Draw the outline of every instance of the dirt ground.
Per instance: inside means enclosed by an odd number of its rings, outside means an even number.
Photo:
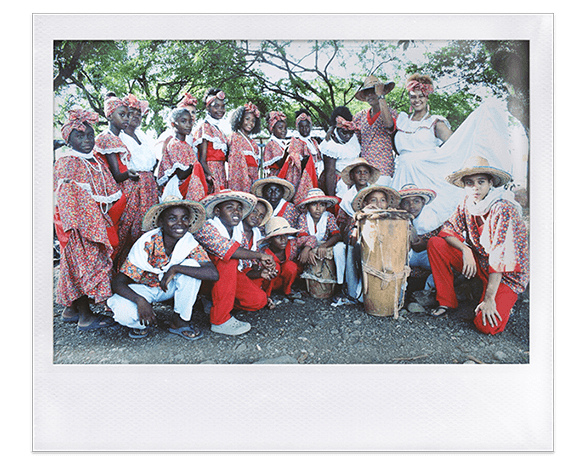
[[[168,333],[169,306],[158,304],[154,305],[159,323],[151,329],[147,338],[136,340],[128,337],[126,328],[120,326],[89,332],[78,332],[76,324],[63,322],[60,317],[63,307],[54,303],[54,364],[252,364],[256,363],[341,364],[461,364],[465,363],[486,364],[520,364],[529,362],[529,308],[528,291],[520,295],[505,331],[497,336],[485,335],[475,329],[473,323],[473,310],[477,303],[478,285],[472,285],[471,291],[466,291],[458,309],[443,318],[435,318],[426,313],[403,310],[398,318],[373,316],[366,313],[362,304],[349,304],[333,306],[331,299],[315,299],[299,284],[296,288],[302,297],[293,299],[275,295],[276,309],[254,312],[234,311],[236,317],[251,324],[252,330],[236,338],[211,332],[208,316],[199,304],[195,306],[192,320],[204,331],[204,337],[194,342]],[[103,311],[104,306],[93,306],[95,312]],[[55,283],[58,276],[58,264],[55,268]]]

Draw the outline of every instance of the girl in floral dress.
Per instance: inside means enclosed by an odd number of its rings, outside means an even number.
[[[261,159],[260,150],[257,143],[249,136],[260,133],[260,113],[257,107],[253,103],[248,103],[240,107],[232,114],[231,123],[233,132],[229,138],[228,147],[228,186],[230,190],[249,192],[254,181],[258,180],[259,176],[259,167],[261,163]]]
[[[204,120],[196,130],[194,134],[194,148],[197,148],[198,157],[199,161],[203,168],[206,180],[211,191],[217,191],[227,188],[227,180],[225,164],[227,158],[228,142],[227,137],[221,126],[222,119],[225,113],[225,100],[226,96],[224,92],[217,88],[211,88],[206,91],[204,98],[207,113]]]
[[[115,257],[115,269],[119,268],[125,259],[133,243],[141,234],[141,211],[140,176],[130,165],[131,154],[129,150],[120,138],[121,131],[127,129],[129,122],[129,108],[124,100],[109,94],[105,101],[105,115],[109,122],[109,127],[95,138],[95,154],[106,163],[114,179],[120,186],[126,199],[127,205],[119,224],[119,252]]]
[[[191,133],[193,123],[191,114],[186,108],[177,108],[172,111],[170,119],[174,132],[174,136],[168,139],[163,152],[158,174],[158,184],[164,188],[162,198],[169,196],[176,196],[186,200],[199,201],[208,194],[208,187],[202,166],[192,148],[186,141],[187,135]]]
[[[286,115],[279,111],[271,111],[267,116],[267,122],[269,131],[271,136],[264,149],[264,168],[269,170],[269,176],[277,176],[285,162],[288,151],[287,149],[289,142],[285,139],[287,134],[287,126]]]
[[[297,111],[296,126],[300,136],[291,138],[288,149],[288,156],[278,176],[292,183],[295,188],[295,203],[299,202],[306,197],[307,192],[313,188],[317,188],[318,183],[317,179],[318,173],[316,169],[316,165],[320,164],[322,159],[321,154],[317,143],[310,135],[312,124],[311,118],[306,110]]]
[[[55,227],[61,248],[59,276],[56,291],[56,302],[65,307],[61,315],[63,322],[76,322],[80,332],[112,326],[113,319],[102,314],[96,315],[90,309],[90,301],[100,304],[112,295],[110,284],[113,264],[112,257],[118,244],[117,225],[126,203],[122,191],[103,161],[93,155],[94,131],[91,125],[98,121],[98,114],[78,109],[69,112],[69,119],[62,129],[63,138],[70,148],[55,162],[54,171],[55,205]]]

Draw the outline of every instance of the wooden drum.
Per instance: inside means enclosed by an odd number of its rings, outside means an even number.
[[[366,312],[371,315],[380,316],[393,316],[398,319],[398,311],[403,307],[405,292],[405,284],[410,272],[408,263],[409,245],[409,222],[410,214],[404,211],[391,209],[385,210],[360,211],[356,215],[361,251],[364,306]]]
[[[332,297],[334,293],[337,281],[336,276],[336,267],[333,252],[333,248],[327,248],[325,259],[317,260],[315,265],[306,265],[301,277],[305,280],[308,293],[315,298],[323,299]]]

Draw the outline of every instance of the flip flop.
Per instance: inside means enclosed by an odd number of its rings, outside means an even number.
[[[91,324],[85,327],[78,326],[78,331],[90,331],[110,327],[116,324],[113,318],[106,316],[100,313],[93,321]],[[106,321],[106,324],[100,324],[104,321]]]
[[[61,320],[66,323],[77,323],[79,319],[79,317],[77,313],[76,315],[75,315],[71,317],[65,317],[61,315]]]
[[[448,311],[452,310],[451,308],[444,306],[438,306],[437,308],[433,309],[430,313],[431,316],[436,317],[441,317],[445,316],[448,312]],[[439,310],[443,310],[443,312],[436,314]]]
[[[147,328],[145,329],[144,329],[133,328],[129,330],[128,335],[130,338],[135,339],[140,339],[144,338],[148,336],[148,332]]]
[[[175,334],[184,338],[185,339],[190,340],[194,340],[199,339],[203,336],[203,332],[198,329],[198,328],[190,326],[186,326],[179,328],[175,329],[170,327],[169,330],[170,333]],[[188,336],[183,333],[185,332],[189,332],[194,333],[195,336]],[[198,334],[195,333],[198,332]]]

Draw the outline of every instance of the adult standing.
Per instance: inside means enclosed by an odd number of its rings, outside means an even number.
[[[395,86],[394,82],[382,82],[376,77],[372,75],[365,79],[364,83],[354,97],[371,105],[369,109],[361,111],[355,115],[353,120],[361,147],[361,157],[365,158],[370,164],[380,170],[381,176],[377,183],[381,185],[390,186],[395,169],[395,162],[392,144],[392,137],[395,131],[397,114],[386,102],[385,97]]]

